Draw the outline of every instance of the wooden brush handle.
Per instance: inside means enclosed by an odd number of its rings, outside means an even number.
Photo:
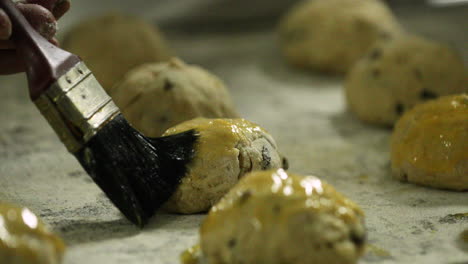
[[[0,0],[0,6],[10,18],[13,30],[11,39],[14,43],[19,55],[25,63],[29,86],[30,96],[33,101],[36,99],[56,81],[59,77],[63,75],[80,61],[79,57],[63,50],[55,46],[48,41],[35,31],[22,14],[18,10],[15,5],[11,0]]]

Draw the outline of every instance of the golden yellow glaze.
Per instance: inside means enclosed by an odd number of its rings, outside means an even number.
[[[264,263],[275,264],[286,263],[295,264],[316,263],[339,264],[355,263],[364,251],[365,230],[363,224],[364,213],[356,204],[339,193],[331,186],[314,176],[304,176],[288,173],[282,169],[277,170],[257,171],[245,175],[234,188],[229,191],[210,211],[207,217],[202,224],[200,231],[200,241],[203,263],[211,264],[224,263]]]
[[[194,158],[187,168],[187,173],[176,191],[167,203],[166,209],[173,212],[182,213],[194,213],[207,211],[223,196],[229,191],[245,173],[255,170],[275,168],[281,167],[281,158],[276,149],[276,144],[271,136],[263,129],[257,125],[244,119],[214,119],[198,118],[187,121],[167,130],[163,136],[170,135],[193,129],[198,133],[198,138],[194,146],[195,152]],[[263,149],[268,149],[268,159],[266,164],[262,154]]]
[[[242,212],[237,210],[232,210],[230,208],[243,205],[239,201],[245,199],[245,190],[248,190],[250,196],[266,196],[270,198],[260,200],[264,204],[257,203],[255,207],[262,208],[268,208],[269,204],[274,203],[282,209],[292,212],[305,209],[319,213],[322,211],[330,212],[335,215],[338,215],[347,222],[356,221],[357,217],[363,216],[363,212],[356,204],[339,193],[330,185],[316,177],[312,176],[302,176],[284,171],[282,168],[278,170],[260,171],[252,173],[245,177],[217,204],[211,209],[207,218],[203,223],[200,233],[209,232],[211,224],[217,224],[217,220],[222,218],[216,215],[228,212]],[[272,217],[270,217],[271,211],[266,211],[260,210],[255,214],[255,218],[264,221],[279,220]]]
[[[181,254],[180,259],[183,264],[197,264],[199,263],[200,251],[200,245],[198,244],[192,247],[191,247],[185,251]]]
[[[392,168],[395,172],[402,169],[409,181],[436,187],[455,189],[468,189],[468,95],[446,96],[417,106],[405,114],[397,123],[392,136],[391,152]],[[416,178],[415,173],[421,174]]]
[[[65,246],[61,239],[49,231],[39,218],[27,208],[21,208],[0,202],[0,260],[5,260],[5,263],[14,264],[56,264],[60,263],[65,249]]]
[[[211,160],[216,160],[221,156],[238,155],[238,153],[234,153],[234,146],[240,142],[249,140],[248,134],[253,135],[251,134],[268,133],[258,125],[244,119],[215,119],[197,118],[182,123],[167,130],[162,136],[172,135],[193,129],[196,129],[199,135],[195,148],[196,152],[192,167],[191,174],[197,177],[203,177],[206,173],[206,168],[201,164],[196,164]]]

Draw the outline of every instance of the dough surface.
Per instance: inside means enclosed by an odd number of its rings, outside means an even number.
[[[291,64],[298,67],[334,73],[346,73],[356,61],[377,41],[400,32],[401,28],[389,9],[382,1],[376,0],[305,0],[293,7],[280,21],[279,30],[281,49],[287,60]]]
[[[180,124],[167,130],[163,136],[170,135],[194,129],[198,132],[199,136],[195,148],[195,158],[189,166],[188,171],[178,188],[166,204],[165,208],[169,211],[179,213],[195,213],[207,211],[223,196],[248,172],[256,170],[264,170],[283,167],[282,160],[274,140],[264,129],[255,124],[244,119],[213,119],[197,118]]]
[[[186,64],[180,60],[174,58],[166,63],[151,63],[140,66],[127,73],[120,83],[115,85],[113,90],[109,93],[125,117],[135,128],[148,137],[160,137],[165,130],[184,121],[198,117],[217,118],[231,118],[238,117],[231,100],[230,94],[221,80],[212,74],[199,67]]]
[[[77,25],[68,32],[63,43],[63,48],[80,56],[96,77],[107,92],[111,91],[113,84],[121,78],[129,70],[144,63],[164,61],[170,58],[172,53],[160,31],[154,26],[138,18],[117,13],[110,13],[98,17],[89,19]]]
[[[0,202],[0,263],[5,264],[58,264],[62,262],[65,246],[61,239],[49,231],[38,217],[27,208],[22,208]]]
[[[304,176],[288,173],[281,169],[273,170],[252,172],[243,177],[237,185],[210,210],[200,229],[200,247],[201,263],[210,264],[224,263],[229,264],[252,263],[287,264],[340,264],[357,263],[358,258],[363,254],[366,237],[363,221],[363,213],[357,205],[336,191],[333,187],[313,176]],[[195,263],[188,253],[182,256],[184,263]],[[196,253],[196,249],[189,253]]]
[[[403,115],[401,119],[397,122],[392,135],[391,144],[391,165],[393,175],[398,179],[432,187],[456,190],[468,190],[468,94],[443,97],[417,106]]]
[[[391,126],[396,122],[403,112],[422,102],[445,95],[461,93],[468,91],[468,77],[461,57],[449,48],[441,44],[415,36],[407,35],[402,35],[389,41],[378,44],[355,65],[346,78],[345,89],[349,109],[353,112],[362,120],[374,124]]]

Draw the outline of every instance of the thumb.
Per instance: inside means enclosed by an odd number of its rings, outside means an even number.
[[[0,40],[6,40],[10,38],[11,32],[12,31],[11,26],[11,22],[7,15],[6,14],[1,8],[0,11]]]

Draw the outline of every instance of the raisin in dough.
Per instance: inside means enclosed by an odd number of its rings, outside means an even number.
[[[196,117],[219,118],[228,118],[239,117],[234,108],[230,96],[222,81],[212,74],[199,67],[188,65],[177,59],[172,59],[166,63],[153,63],[140,66],[126,74],[122,81],[115,86],[110,95],[125,117],[134,127],[145,135],[151,137],[158,137],[167,129],[182,122]]]
[[[432,187],[456,190],[468,190],[468,94],[447,96],[417,106],[403,115],[401,119],[397,122],[391,140],[391,164],[393,175],[398,179]]]
[[[0,263],[9,264],[58,264],[62,262],[65,246],[62,240],[49,231],[38,217],[27,208],[22,208],[0,202]]]
[[[144,63],[163,61],[167,60],[172,52],[169,48],[164,38],[158,28],[138,18],[117,13],[112,13],[86,20],[73,28],[67,33],[63,46],[67,50],[80,56],[91,70],[106,91],[110,91],[113,85],[117,81],[129,70]]]
[[[194,213],[207,211],[237,183],[239,179],[248,172],[256,170],[264,170],[282,167],[282,161],[274,139],[262,128],[255,124],[243,119],[213,119],[197,118],[180,124],[166,131],[163,136],[175,134],[189,130],[195,129],[199,137],[195,146],[195,158],[188,167],[188,171],[173,195],[169,200],[165,207],[168,211],[180,213]]]
[[[200,248],[198,252],[200,263],[209,264],[239,264],[243,263],[294,264],[346,264],[357,263],[358,258],[363,254],[366,239],[363,213],[357,205],[336,191],[333,187],[313,176],[304,176],[288,173],[281,169],[273,170],[252,172],[241,179],[237,185],[211,209],[207,217],[203,222],[200,231]],[[184,263],[196,263],[190,253],[197,255],[196,248],[181,256]]]
[[[300,67],[334,73],[344,73],[378,40],[400,32],[401,28],[387,6],[379,0],[306,0],[296,5],[282,18],[279,28],[280,42],[283,53],[290,64]]]
[[[367,122],[382,125],[392,125],[396,122],[403,112],[422,102],[439,96],[460,93],[468,91],[468,80],[465,67],[460,56],[444,45],[415,36],[407,35],[402,35],[389,41],[380,43],[356,64],[348,75],[345,84],[346,99],[350,110],[356,114],[359,118]]]

